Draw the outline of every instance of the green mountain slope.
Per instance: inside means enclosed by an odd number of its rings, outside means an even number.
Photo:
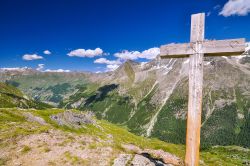
[[[130,64],[126,63],[120,70],[116,79],[111,82],[116,83],[117,87],[109,91],[102,96],[101,89],[112,84],[102,86],[92,95],[83,97],[81,101],[81,107],[76,107],[83,110],[87,108],[95,112],[98,118],[103,118],[115,123],[121,124],[128,127],[129,130],[140,135],[150,136],[159,138],[165,141],[184,144],[186,132],[186,119],[188,96],[188,80],[186,75],[177,73],[182,68],[181,63],[176,63],[174,67],[162,81],[157,76],[162,77],[162,72],[158,70],[147,71],[147,77],[140,81],[136,82],[136,77],[141,77],[144,71],[137,72],[134,68],[136,75],[132,84],[130,74],[126,74],[126,70]],[[250,80],[249,73],[243,72],[245,68],[241,68],[240,64],[234,62],[235,67],[222,58],[212,62],[205,69],[205,74],[203,99],[202,130],[201,140],[203,148],[215,145],[238,145],[246,147],[250,147],[250,138],[249,117],[250,99],[249,95]],[[75,102],[81,100],[72,100],[69,104],[66,100],[66,104],[68,108]],[[148,82],[148,87],[142,85]],[[169,89],[166,92],[164,88]],[[73,94],[70,98],[74,98]]]
[[[52,105],[56,106],[57,105],[63,100],[73,93],[75,93],[77,86],[81,85],[86,83],[86,75],[88,74],[80,73],[46,73],[36,72],[34,73],[28,73],[12,75],[8,76],[12,79],[4,80],[9,84],[10,84],[16,87],[22,91],[27,95],[31,97],[37,101],[45,102]]]
[[[15,107],[24,108],[36,108],[38,109],[49,108],[50,106],[46,104],[44,104],[40,102],[34,102],[34,101],[29,99],[27,96],[23,95],[23,94],[21,91],[14,87],[13,86],[2,83],[0,83],[0,108],[11,108]]]
[[[133,133],[150,137],[156,137],[168,142],[185,144],[187,106],[188,98],[188,59],[175,59],[162,60],[156,59],[147,63],[137,63],[129,61],[120,66],[116,71],[105,73],[96,74],[62,73],[40,73],[14,76],[7,80],[12,81],[23,91],[33,97],[46,102],[53,102],[60,107],[69,109],[74,108],[93,111],[96,115],[98,119],[105,119],[111,122],[125,126]],[[239,58],[229,57],[206,58],[204,64],[203,108],[202,115],[202,130],[201,137],[202,147],[205,148],[216,145],[238,145],[246,147],[250,147],[249,107],[250,109],[250,64],[248,56]]]

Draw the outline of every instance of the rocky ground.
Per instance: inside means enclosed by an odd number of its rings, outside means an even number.
[[[131,134],[127,130],[104,121],[99,121],[90,113],[82,113],[74,110],[68,111],[55,109],[45,110],[32,110],[10,109],[0,109],[0,165],[17,165],[28,166],[33,165],[37,166],[52,165],[66,165],[107,166],[111,165],[116,166],[125,166],[129,165],[138,166],[160,166],[183,165],[184,150],[184,146],[165,143],[156,139],[149,139]],[[200,165],[247,165],[250,161],[250,150],[237,147],[216,147],[208,151],[202,151]]]
[[[34,165],[38,166],[51,165],[96,165],[101,166],[112,165],[116,166],[135,165],[141,166],[144,165],[180,165],[181,161],[179,158],[169,153],[162,151],[155,158],[151,157],[157,153],[148,149],[144,151],[137,146],[132,144],[122,144],[120,149],[114,146],[115,141],[113,135],[107,134],[107,139],[104,139],[103,136],[92,135],[91,133],[84,133],[64,131],[70,128],[79,129],[84,129],[88,127],[87,125],[92,125],[103,131],[106,130],[96,121],[91,113],[77,113],[73,111],[60,112],[49,116],[50,119],[48,124],[43,118],[26,111],[8,112],[14,110],[6,110],[0,113],[5,116],[8,114],[18,116],[19,120],[24,120],[23,125],[14,119],[8,124],[10,128],[11,132],[19,132],[8,135],[7,128],[1,128],[2,137],[1,142],[0,157],[1,165]],[[54,128],[49,123],[53,123],[60,128],[61,125],[63,130]],[[12,131],[17,129],[15,128],[23,129],[26,131]],[[170,155],[168,156],[159,156],[164,155]],[[39,128],[43,126],[44,128]]]

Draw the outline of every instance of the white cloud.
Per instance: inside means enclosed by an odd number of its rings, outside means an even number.
[[[98,73],[96,74],[101,73],[102,73],[102,71],[97,71],[94,73]]]
[[[119,65],[115,64],[111,65],[107,65],[107,67],[106,71],[113,71],[119,67]]]
[[[131,51],[125,50],[119,53],[115,53],[114,56],[124,60],[129,60],[127,59],[133,60],[138,59],[138,57],[140,53],[139,51]]]
[[[115,53],[114,56],[124,60],[126,60],[130,59],[131,60],[135,60],[139,58],[152,59],[153,59],[160,53],[160,49],[156,47],[152,48],[151,48],[147,50],[142,51],[144,52],[134,51],[130,51],[126,50],[122,52],[118,53]]]
[[[68,56],[73,57],[73,56],[80,57],[88,57],[93,58],[91,57],[99,56],[103,54],[103,50],[99,48],[94,49],[96,50],[86,49],[88,50],[82,49],[77,49],[72,51],[67,54]]]
[[[52,53],[48,50],[44,50],[43,53],[47,55],[50,55]]]
[[[43,57],[36,54],[26,54],[24,55],[23,55],[22,59],[25,60],[29,61],[34,60],[43,59]]]
[[[160,49],[157,47],[153,47],[155,48],[152,48],[145,50],[141,52],[137,51],[131,51],[125,50],[121,52],[116,53],[113,55],[119,59],[113,60],[109,60],[105,58],[99,58],[94,61],[94,63],[99,64],[106,64],[106,71],[112,71],[116,69],[126,60],[135,60],[140,58],[143,59],[154,59],[160,53]]]
[[[156,56],[160,54],[160,49],[156,47],[152,48],[151,48],[142,52],[139,56],[139,58],[152,59],[156,58]]]
[[[224,6],[222,10],[219,14],[219,15],[223,15],[223,16],[227,17],[232,15],[245,16],[250,12],[250,0],[229,0]]]
[[[100,58],[98,59],[97,59],[93,62],[95,63],[102,64],[113,65],[117,64],[118,65],[122,63],[119,59],[115,60],[109,60],[105,58]]]
[[[43,70],[45,65],[43,64],[38,64],[38,68],[37,66],[36,70],[41,71],[42,71],[42,68]]]
[[[55,70],[47,69],[46,68],[45,72],[59,72],[57,73],[66,72],[70,72],[70,70],[58,69]]]
[[[211,14],[211,11],[210,11],[206,13],[206,15],[208,18]]]
[[[114,60],[109,60],[105,58],[101,58],[97,59],[93,62],[95,63],[102,64],[106,64],[106,71],[112,71],[118,68],[122,63],[120,59]]]

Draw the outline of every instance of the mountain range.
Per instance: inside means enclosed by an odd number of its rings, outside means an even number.
[[[74,72],[61,73],[51,72],[43,72],[26,68],[12,70],[4,69],[0,70],[0,81],[11,87],[19,89],[33,101],[46,103],[55,107],[70,109],[74,108],[83,111],[93,111],[98,119],[104,119],[116,124],[124,126],[130,131],[138,135],[158,138],[164,141],[179,144],[185,144],[187,107],[188,99],[188,74],[189,60],[185,58],[179,59],[162,59],[158,58],[146,63],[140,63],[129,60],[127,61],[114,71],[102,73]],[[201,138],[202,148],[205,148],[216,145],[239,145],[245,147],[250,147],[250,56],[240,56],[238,57],[205,57],[204,66],[203,97],[202,120]]]

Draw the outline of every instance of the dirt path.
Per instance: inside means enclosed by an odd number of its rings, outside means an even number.
[[[65,132],[57,130],[49,130],[48,132],[39,134],[35,134],[28,136],[26,136],[21,139],[14,145],[6,147],[0,150],[1,156],[7,158],[6,165],[23,165],[27,166],[34,165],[38,166],[51,165],[98,165],[103,166],[110,165],[111,160],[113,156],[111,147],[107,143],[95,138],[88,136],[84,136]]]

